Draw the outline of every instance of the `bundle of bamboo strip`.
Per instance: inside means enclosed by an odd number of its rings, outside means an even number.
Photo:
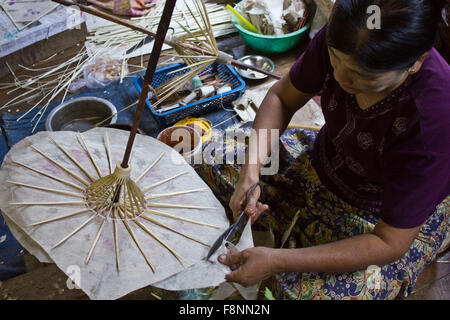
[[[168,35],[165,40],[165,43],[173,47],[179,46],[191,50],[197,54],[215,57],[216,61],[219,63],[232,65],[239,68],[250,69],[272,77],[280,80],[281,76],[254,66],[245,64],[245,63],[235,60],[232,56],[223,52],[219,51],[218,54],[209,50],[190,43],[181,41],[178,37],[172,35]],[[152,31],[144,28],[134,23],[95,9],[80,3],[74,3],[73,1],[65,0],[52,0],[67,6],[71,6],[76,5],[82,11],[107,20],[124,26],[133,30],[138,31],[151,37],[155,37],[157,35]],[[195,7],[198,8],[204,12],[205,5],[203,1],[195,0],[193,2]],[[208,19],[208,24],[205,26],[209,29],[208,32],[211,32],[211,24],[207,14],[200,14]],[[202,6],[198,6],[200,2]]]
[[[33,110],[41,108],[30,121],[35,122],[32,131],[33,133],[49,105],[62,95],[61,104],[66,99],[71,84],[82,75],[84,68],[98,57],[108,54],[112,49],[120,47],[127,43],[130,48],[136,46],[148,36],[156,36],[152,30],[158,23],[160,18],[164,1],[160,1],[161,5],[155,7],[147,16],[133,19],[129,22],[84,5],[65,0],[53,0],[59,3],[70,6],[76,5],[83,11],[117,23],[92,30],[85,45],[75,57],[60,65],[48,68],[36,69],[24,68],[37,74],[25,79],[19,79],[11,69],[14,79],[14,83],[6,84],[0,84],[0,88],[9,90],[8,95],[20,89],[25,89],[23,93],[19,94],[0,107],[0,111],[10,108],[20,103],[32,101],[32,107],[16,121],[21,120]],[[203,0],[191,0],[190,4],[184,3],[184,7],[180,7],[170,27],[175,31],[166,38],[165,43],[171,46],[176,50],[176,54],[166,54],[173,59],[182,59],[188,66],[173,73],[188,70],[183,75],[165,83],[163,87],[158,89],[161,93],[154,107],[160,106],[165,100],[213,62],[232,65],[239,68],[249,68],[279,79],[280,77],[264,70],[254,68],[233,59],[233,57],[218,50],[215,37],[231,30],[232,26],[229,22],[229,17],[225,18],[225,13],[221,6],[212,4],[205,4]],[[120,81],[124,79],[129,59],[128,55],[123,54]],[[142,54],[140,65],[132,66],[144,70]]]
[[[113,25],[100,26],[92,30],[87,38],[89,41],[100,45],[109,40],[113,41],[110,45],[133,44],[138,43],[144,39],[146,35],[118,24],[111,24]],[[235,32],[235,29],[231,23],[228,14],[224,11],[222,6],[211,3],[205,3],[206,10],[211,23],[212,30],[215,36],[218,37]],[[177,6],[175,10],[171,26],[173,35],[179,37],[185,34],[185,30],[174,21],[179,21],[185,26],[191,26],[191,32],[199,31],[195,23],[194,19],[189,13],[186,7],[182,6]],[[131,21],[137,25],[150,30],[155,31],[161,15],[161,2],[157,2],[156,6],[145,16],[137,18],[131,18]],[[196,18],[199,19],[199,15],[194,12]]]
[[[39,69],[34,69],[21,66],[21,67],[37,75],[28,77],[24,79],[19,79],[7,63],[7,66],[14,78],[14,82],[3,86],[2,89],[11,89],[6,94],[11,96],[17,91],[22,89],[24,92],[16,95],[4,105],[0,106],[0,110],[7,110],[15,105],[28,101],[33,101],[33,106],[16,120],[20,121],[32,111],[39,107],[40,109],[31,120],[31,123],[37,119],[33,127],[32,132],[34,132],[37,126],[50,104],[55,101],[61,93],[63,96],[61,101],[64,102],[69,92],[69,88],[73,81],[80,76],[85,67],[108,50],[110,44],[106,43],[102,49],[98,50],[91,56],[88,56],[85,45],[76,55],[60,65]]]
[[[76,56],[59,65],[36,69],[20,66],[23,69],[33,73],[33,75],[20,80],[8,65],[7,66],[14,78],[14,83],[0,83],[0,89],[10,89],[6,95],[11,95],[21,89],[25,92],[16,95],[0,107],[0,110],[10,110],[15,106],[29,101],[33,105],[17,121],[21,120],[37,108],[41,108],[31,120],[34,124],[32,132],[36,129],[49,105],[62,96],[61,103],[67,98],[71,84],[81,77],[85,67],[93,62],[97,58],[105,55],[119,47],[123,47],[125,43],[128,48],[136,46],[145,39],[148,35],[118,24],[100,26],[90,31],[85,44]],[[174,36],[194,44],[192,37],[198,39],[203,36],[206,27],[210,38],[204,43],[209,43],[217,36],[229,33],[234,31],[233,27],[221,6],[216,4],[203,4],[200,6],[197,0],[194,11],[187,4],[176,9],[171,25]],[[146,30],[155,30],[161,17],[164,1],[158,1],[156,5],[146,16],[132,19],[133,23]],[[183,52],[181,56],[176,55],[169,55],[175,58],[183,58],[188,65],[192,65],[192,71],[183,78],[187,81],[192,74],[201,71],[208,62],[214,62],[213,58],[208,56],[204,63],[195,64],[197,60],[201,58],[197,53],[178,47],[178,52]],[[130,59],[125,53],[122,58],[122,65],[120,77],[120,82],[124,80],[126,67]],[[172,92],[178,87],[168,83],[163,96]],[[132,66],[140,70],[144,70],[143,58],[141,54],[141,64]],[[217,54],[217,49],[206,44],[205,47]],[[201,23],[207,20],[207,25]],[[191,35],[186,37],[186,32]],[[193,57],[187,57],[188,53]],[[158,104],[163,103],[163,99]]]

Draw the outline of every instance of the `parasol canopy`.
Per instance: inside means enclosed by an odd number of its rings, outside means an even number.
[[[131,178],[143,191],[146,205],[143,212],[135,215],[126,210],[120,210],[114,214],[99,212],[92,208],[86,196],[86,189],[101,177],[109,175],[122,158],[129,133],[121,130],[98,128],[81,134],[73,132],[42,132],[26,138],[14,146],[6,156],[0,171],[0,207],[12,232],[25,248],[43,262],[53,262],[70,277],[74,269],[79,271],[79,287],[92,299],[115,299],[148,285],[156,285],[174,290],[198,287],[195,279],[202,279],[201,287],[217,285],[224,281],[225,269],[213,257],[209,263],[204,260],[210,245],[229,225],[224,209],[205,183],[175,150],[148,136],[137,135],[130,162]],[[251,232],[247,232],[244,242],[246,247],[252,246]],[[182,277],[176,277],[180,272],[184,272]]]

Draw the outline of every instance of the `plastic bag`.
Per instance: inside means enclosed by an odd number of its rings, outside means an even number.
[[[90,64],[86,65],[83,71],[83,79],[82,79],[71,84],[69,91],[73,93],[83,87],[92,88],[101,88],[106,86],[119,79],[121,75],[122,63],[120,60],[114,59],[108,57],[106,58],[99,58],[95,60]],[[128,73],[128,69],[125,64],[123,72],[123,77]]]

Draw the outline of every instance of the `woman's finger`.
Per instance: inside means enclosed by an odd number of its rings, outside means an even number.
[[[261,192],[260,186],[258,185],[248,199],[248,202],[246,207],[245,208],[245,212],[251,216],[257,213],[257,203],[260,196]],[[246,197],[248,197],[248,195],[249,191],[248,190]]]
[[[227,274],[225,275],[225,279],[229,282],[241,283],[242,281],[240,273],[241,273],[241,269],[237,269],[235,270],[229,274]]]
[[[232,253],[224,254],[223,254],[218,257],[218,261],[223,264],[230,266],[231,265],[240,264],[242,259],[240,252],[234,252],[236,253],[230,252]]]
[[[257,221],[261,214],[268,210],[269,208],[269,206],[258,201],[256,207],[256,211],[254,214],[250,216],[252,224]]]

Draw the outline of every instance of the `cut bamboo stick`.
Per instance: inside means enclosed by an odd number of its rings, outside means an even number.
[[[81,145],[85,150],[89,157],[97,173],[99,178],[102,177],[101,171],[100,170],[88,147],[81,133],[79,132],[78,131],[77,137],[79,138],[78,140]]]
[[[201,188],[199,189],[195,189],[184,191],[170,193],[154,195],[150,195],[144,198],[147,200],[150,200],[165,197],[174,196],[186,194],[198,192],[209,190],[206,188]]]
[[[203,226],[211,227],[213,228],[220,229],[220,227],[214,225],[201,222],[190,219],[184,218],[166,213],[150,209],[148,209],[144,210],[148,213],[149,213],[170,218],[177,220],[179,220],[195,224]]]
[[[188,173],[188,171],[184,171],[176,175],[158,182],[143,189],[142,192],[145,193],[154,188],[158,186],[168,182],[172,180],[177,178],[178,177]]]
[[[118,219],[117,211],[117,207],[113,207],[113,223],[114,241],[115,247],[116,265],[117,271],[120,272],[120,262],[119,247],[118,234],[117,217]]]
[[[218,209],[214,207],[192,206],[188,205],[178,205],[163,203],[147,203],[148,208],[149,207],[168,208],[172,208],[191,209],[207,210],[211,209]]]
[[[183,264],[183,262],[186,262],[186,260],[174,250],[171,248],[163,241],[152,232],[143,224],[136,219],[133,218],[132,221],[144,231],[152,237],[163,246]]]
[[[35,147],[36,146],[31,145],[31,148],[53,163],[67,173],[77,180],[84,184],[86,186],[90,185],[89,184],[89,182],[88,182],[71,171],[66,168],[61,164]]]
[[[176,93],[179,89],[185,85],[186,81],[190,80],[199,72],[209,65],[209,63],[202,63],[201,65],[196,67],[190,71],[185,73],[178,77],[174,77],[172,81],[161,86],[157,88],[158,94],[160,99],[156,101],[153,106],[156,110],[167,98]]]
[[[80,186],[74,184],[68,181],[52,176],[51,175],[40,170],[34,168],[22,163],[16,161],[12,161],[13,163],[24,167],[30,170],[40,174],[44,176],[74,188],[81,191],[84,191],[84,188]]]
[[[65,73],[59,80],[58,85],[53,86],[52,90],[40,100],[31,108],[20,117],[16,120],[19,121],[37,107],[40,106],[41,102],[48,96],[51,95],[45,106],[46,108],[54,98],[63,90],[70,85],[73,79],[80,74],[85,64],[91,61],[93,57],[86,59],[87,55],[87,51],[81,52],[86,49],[83,47],[78,54],[67,62],[37,77],[27,80],[27,84],[30,85],[38,81],[43,78],[51,76],[57,71],[73,63],[77,63],[77,67],[69,75],[65,76]],[[35,117],[40,113],[41,117],[45,112],[39,111]],[[83,60],[83,64],[78,69],[78,67]]]
[[[167,75],[169,75],[188,69],[190,69],[197,66],[202,66],[206,64],[208,64],[208,65],[215,61],[215,59],[208,58],[210,59],[206,59],[203,61],[189,65],[167,73]]]
[[[196,17],[187,3],[184,0],[185,5],[189,12],[191,16],[194,20],[198,27],[204,35],[205,39],[206,39],[210,40],[208,36],[206,35],[204,26],[201,26]],[[201,14],[201,13],[198,9],[197,12]]]
[[[143,215],[141,215],[142,218],[154,224],[171,231],[184,237],[190,240],[194,241],[207,247],[209,247],[211,246],[199,240],[180,232],[158,221],[147,216]]]
[[[201,71],[205,69],[208,65],[209,66],[211,61],[206,60],[202,63],[194,68],[178,77],[174,77],[172,82],[167,83],[162,87],[158,87],[157,89],[161,98],[152,105],[156,108],[169,97],[175,93],[181,88],[185,85],[186,81],[190,80]]]
[[[92,211],[89,209],[84,209],[79,211],[78,211],[68,214],[45,220],[30,224],[31,225],[27,225],[27,227],[30,227],[42,224],[44,224],[60,220],[65,219],[70,217],[88,212]]]
[[[166,151],[163,151],[153,162],[135,181],[136,185],[137,184],[141,181],[140,180],[144,178],[149,171],[159,162],[166,153]]]
[[[7,182],[15,185],[38,190],[43,191],[59,194],[64,195],[81,198],[84,198],[84,195],[79,193],[75,193],[67,191],[61,190],[32,185],[14,181],[10,181],[8,180]]]
[[[121,210],[117,210],[121,218],[121,220],[138,248],[141,253],[149,266],[154,274],[155,272],[155,270],[149,259],[145,253],[140,243],[132,230],[130,225],[129,224],[125,219],[125,216],[119,211]]]
[[[155,89],[149,84],[148,83],[148,87],[156,99],[159,99],[158,95]],[[141,79],[142,79],[143,83],[144,83],[145,80],[141,73],[138,74]]]
[[[50,249],[53,249],[61,245],[62,244],[82,229],[94,219],[98,216],[96,215],[94,215],[92,216],[84,222],[78,227],[56,244]]]
[[[111,208],[109,212],[106,216],[100,226],[92,245],[90,249],[87,257],[85,261],[85,264],[88,264],[89,261],[98,242],[105,226],[108,219],[111,213]]]
[[[11,202],[8,204],[13,205],[17,205],[30,206],[34,205],[41,206],[45,206],[64,205],[85,205],[85,202],[83,201],[68,201],[66,202]]]
[[[104,143],[106,151],[107,159],[108,161],[109,173],[112,174],[113,170],[112,160],[111,155],[109,139],[107,132],[105,132],[104,139]]]
[[[153,104],[160,104],[169,96],[168,93],[173,92],[174,92],[186,84],[187,79],[192,79],[193,76],[197,73],[197,69],[200,69],[204,67],[202,66],[195,68],[190,71],[183,74],[179,75],[173,77],[156,88],[159,99]]]

